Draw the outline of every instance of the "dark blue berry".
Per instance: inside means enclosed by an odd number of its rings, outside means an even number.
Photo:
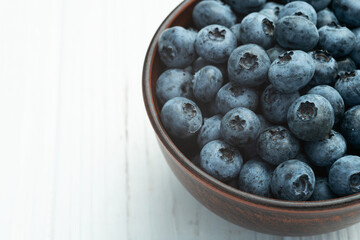
[[[360,157],[351,155],[343,157],[339,159],[334,163],[330,169],[329,174],[329,183],[330,187],[334,193],[340,196],[344,196],[360,192]]]
[[[264,162],[261,159],[257,158],[246,162],[243,166],[240,172],[239,177],[239,189],[246,192],[257,195],[267,197],[271,197],[270,183],[273,169],[270,165]]]
[[[341,132],[344,136],[347,141],[348,144],[357,149],[360,149],[360,105],[353,107],[347,111],[345,112],[344,117],[341,123]]]
[[[342,59],[337,61],[338,65],[338,71],[341,75],[342,72],[351,72],[355,70],[356,70],[356,65],[354,61],[349,57]]]
[[[204,119],[204,123],[200,130],[200,131],[197,138],[197,142],[200,149],[202,148],[208,143],[214,140],[217,140],[222,138],[220,130],[221,123],[222,117],[221,115],[215,115],[210,118]]]
[[[308,94],[316,94],[320,95],[324,97],[329,101],[333,108],[334,112],[335,120],[335,124],[339,122],[342,118],[344,114],[345,110],[345,105],[343,100],[341,96],[337,90],[327,85],[320,85],[313,88],[308,91]]]
[[[355,46],[356,40],[355,34],[346,27],[342,27],[334,23],[329,25],[324,26],[319,29],[319,45],[324,49],[328,51],[332,56],[337,58],[339,57],[343,57],[349,54],[353,50]]]
[[[355,70],[357,71],[350,72],[346,72],[342,74],[339,75],[339,78],[335,85],[335,89],[339,92],[343,99],[346,105],[350,107],[360,104],[360,70]]]
[[[202,114],[198,106],[192,101],[188,99],[181,97],[176,97],[166,102],[161,111],[161,120],[164,127],[169,135],[173,137],[182,139],[191,137],[195,135],[200,129],[202,125]]]
[[[194,8],[192,14],[192,18],[197,28],[201,29],[209,25],[218,24],[229,28],[236,23],[236,15],[234,14],[229,6],[224,4],[220,1],[200,1]]]
[[[248,44],[239,47],[234,50],[231,54],[228,61],[228,76],[230,81],[236,84],[238,84],[252,87],[253,86],[258,86],[265,82],[267,78],[267,73],[271,63],[269,58],[265,50],[259,46],[254,44]]]
[[[260,99],[262,112],[266,119],[273,123],[279,124],[280,123],[286,123],[287,119],[287,112],[289,107],[296,99],[300,97],[299,92],[287,93],[282,93],[275,89],[273,85],[269,85],[263,92]]]
[[[295,135],[298,138],[305,141],[315,141],[323,139],[329,134],[334,124],[334,113],[333,109],[331,105],[327,99],[319,95],[315,94],[307,94],[297,99],[289,108],[287,116],[288,124],[289,128]]]
[[[323,167],[330,166],[338,159],[342,157],[346,153],[347,147],[346,142],[343,136],[339,133],[333,130],[331,130],[330,134],[325,138],[321,140],[317,141],[309,142],[305,142],[304,149],[311,162],[313,165]]]
[[[274,197],[285,200],[296,201],[304,201],[308,199],[312,194],[314,190],[315,184],[315,176],[313,170],[306,164],[301,161],[297,160],[289,160],[282,163],[274,170],[273,175],[271,181],[271,190]]]
[[[317,27],[320,28],[327,25],[333,23],[331,22],[336,22],[334,23],[339,24],[339,22],[334,13],[328,9],[327,8],[322,10],[317,13]]]
[[[165,65],[169,67],[176,68],[184,68],[191,64],[196,58],[196,53],[195,49],[194,44],[196,37],[196,33],[179,26],[175,26],[167,29],[163,31],[159,39],[158,44],[158,50],[160,58]]]
[[[232,26],[231,26],[230,30],[233,32],[236,37],[237,41],[237,44],[238,46],[242,44],[241,39],[241,35],[240,31],[241,23],[237,23],[239,24],[236,24]]]
[[[156,83],[156,93],[160,103],[162,105],[169,100],[175,97],[184,97],[192,100],[193,96],[192,84],[193,76],[189,72],[179,69],[168,69],[160,75]]]
[[[310,55],[300,50],[296,50],[294,51],[289,51],[279,56],[271,65],[269,69],[268,75],[269,81],[273,84],[274,88],[281,92],[286,93],[296,92],[308,84],[313,77],[315,72],[315,65],[314,61]]]
[[[278,12],[275,11],[275,10],[267,8],[268,9],[263,9],[260,11],[258,12],[263,15],[264,15],[275,23],[278,21]]]
[[[321,50],[316,50],[309,53],[310,55],[313,59],[315,63],[315,73],[312,79],[309,84],[310,86],[314,86],[326,84],[327,85],[332,85],[335,83],[337,76],[338,70],[338,66],[336,61],[328,52]]]
[[[270,59],[271,63],[275,60],[282,54],[286,52],[286,50],[282,48],[278,45],[273,46],[275,47],[269,49],[266,51]]]
[[[227,61],[230,55],[237,45],[237,41],[236,37],[231,30],[223,26],[214,24],[215,25],[210,25],[205,27],[198,32],[195,42],[196,53],[204,59],[212,63],[218,64],[223,63]]]
[[[215,140],[210,142],[203,147],[200,153],[200,164],[202,169],[210,175],[217,179],[221,181],[228,181],[237,177],[243,164],[243,160],[241,155],[237,149],[224,142],[220,140]]]
[[[251,43],[256,44],[266,49],[270,48],[274,45],[275,41],[275,35],[274,37],[275,29],[275,25],[274,21],[268,18],[267,16],[260,13],[252,13],[243,18],[240,28],[240,35],[242,44],[247,44]]]
[[[354,33],[356,36],[356,43],[354,48],[350,54],[351,57],[358,66],[360,66],[360,28],[359,30],[359,34],[356,35],[355,33]]]
[[[333,0],[332,8],[336,15],[339,20],[343,23],[351,27],[360,27],[360,20],[359,16],[360,8],[360,1],[356,0]]]
[[[262,159],[269,163],[273,165],[278,165],[281,163],[290,159],[294,159],[297,154],[299,153],[300,149],[300,145],[299,141],[295,138],[289,130],[284,127],[280,126],[273,126],[264,130],[259,136],[257,140],[257,152]]]
[[[209,65],[204,67],[197,72],[195,73],[193,81],[193,91],[195,98],[201,102],[206,103],[207,103],[214,99],[217,93],[222,86],[223,82],[223,78],[222,74],[220,70],[214,66]]]
[[[250,110],[242,107],[238,107],[233,109],[226,114],[223,118],[221,124],[221,133],[224,140],[228,143],[234,146],[240,146],[245,145],[251,142],[256,139],[259,133],[260,127],[260,122],[256,114]]]
[[[225,0],[225,2],[229,4],[233,9],[235,12],[243,14],[246,14],[260,10],[266,1],[267,0],[245,0],[247,1],[241,0]]]
[[[224,115],[229,111],[234,108],[239,107],[244,107],[254,111],[258,107],[259,98],[258,94],[256,90],[252,88],[244,87],[232,83],[228,83],[222,87],[218,92],[216,98],[216,105],[220,112]]]
[[[276,29],[275,33],[276,39],[280,46],[290,49],[297,49],[305,51],[309,51],[313,49],[317,44],[319,40],[319,34],[317,29],[315,25],[309,20],[304,17],[300,16],[287,16],[282,18],[277,22]]]
[[[286,16],[301,16],[309,20],[315,25],[316,25],[317,21],[317,15],[315,9],[309,4],[305,2],[301,1],[294,1],[285,5],[281,10],[279,14],[279,19],[280,19]]]
[[[191,72],[195,73],[197,72],[204,67],[209,66],[207,65],[212,65],[216,67],[221,71],[223,77],[224,79],[227,75],[227,68],[226,64],[213,64],[200,57],[199,57],[192,63],[192,67],[191,65],[193,71]]]
[[[337,196],[332,191],[329,185],[328,180],[327,178],[323,177],[316,177],[315,182],[315,187],[312,196],[307,200],[312,201],[327,200],[336,198]]]

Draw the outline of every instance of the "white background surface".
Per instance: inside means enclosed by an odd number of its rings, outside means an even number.
[[[155,31],[165,17],[181,1],[177,0],[126,1],[122,0],[16,0],[10,1],[2,0],[0,4],[0,167],[0,240],[44,239],[61,240],[191,239],[282,239],[253,232],[226,222],[203,207],[186,191],[174,177],[161,154],[143,107],[141,91],[141,75],[143,61],[147,47]],[[348,229],[326,235],[303,239],[359,239],[359,224]]]

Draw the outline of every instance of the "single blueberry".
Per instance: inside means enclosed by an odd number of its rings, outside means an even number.
[[[201,29],[209,25],[218,24],[229,28],[236,23],[236,15],[234,14],[229,6],[224,4],[220,1],[200,1],[194,8],[192,14],[192,18],[197,28]]]
[[[338,66],[336,61],[328,52],[321,50],[316,50],[309,53],[310,55],[313,59],[315,63],[315,73],[312,79],[309,83],[310,86],[314,86],[326,84],[327,85],[332,85],[335,83],[337,76],[338,70]]]
[[[217,67],[221,72],[224,80],[226,78],[227,74],[227,68],[226,64],[214,64],[208,61],[207,61],[201,57],[198,57],[192,64],[192,72],[195,73],[197,72],[204,67],[211,65]]]
[[[271,190],[274,197],[285,200],[296,201],[304,201],[311,197],[314,190],[315,184],[315,176],[313,170],[308,165],[301,161],[295,159],[293,160],[289,160],[282,163],[274,170],[271,181]]]
[[[241,39],[241,35],[240,31],[241,23],[238,23],[230,27],[230,29],[234,34],[236,36],[237,42],[237,46],[238,46],[242,44]]]
[[[346,153],[347,147],[346,142],[343,136],[339,133],[333,130],[331,130],[330,134],[325,138],[321,140],[317,141],[309,142],[305,142],[304,149],[311,162],[313,165],[323,167],[330,166],[338,159],[342,157]]]
[[[228,76],[230,81],[236,84],[252,87],[261,85],[263,83],[267,80],[267,74],[271,63],[269,58],[267,54],[264,49],[257,45],[253,44],[249,44],[238,47],[231,54],[228,61]]]
[[[211,25],[205,27],[198,32],[195,42],[195,49],[199,56],[212,63],[218,64],[223,63],[227,61],[230,55],[237,45],[237,41],[236,37],[231,30],[225,27],[220,25],[215,24]]]
[[[315,185],[314,190],[312,196],[307,200],[312,201],[327,200],[337,198],[337,196],[332,191],[329,185],[328,180],[326,177],[316,177],[315,181]]]
[[[282,54],[286,52],[287,51],[278,45],[276,45],[272,48],[271,48],[266,51],[270,59],[271,63],[275,60]]]
[[[308,84],[313,77],[315,72],[315,63],[311,56],[304,52],[300,50],[296,50],[294,51],[289,51],[279,56],[271,65],[269,69],[268,75],[269,81],[273,84],[274,88],[281,92],[286,93],[296,92]]]
[[[288,129],[282,126],[273,126],[266,129],[261,133],[257,139],[257,152],[262,159],[271,164],[276,166],[283,162],[294,158],[299,153],[300,149],[300,144],[299,142]]]
[[[355,46],[356,40],[355,34],[346,27],[342,27],[333,22],[332,24],[324,26],[319,29],[319,45],[324,49],[328,51],[332,56],[337,58],[339,57],[343,57],[349,54],[353,50]]]
[[[355,70],[356,70],[356,65],[354,61],[349,57],[348,57],[341,59],[337,61],[338,65],[338,73],[341,74],[343,73],[341,72],[351,72]]]
[[[360,70],[350,72],[346,72],[342,74],[340,74],[338,79],[336,83],[335,84],[335,89],[339,92],[347,106],[350,107],[360,104]]]
[[[317,29],[315,25],[309,20],[304,17],[298,16],[287,16],[282,18],[277,22],[275,34],[276,39],[280,46],[290,49],[296,49],[305,51],[309,51],[313,49],[317,44],[319,40],[319,34]]]
[[[221,114],[225,115],[229,111],[234,108],[239,107],[244,107],[254,111],[257,109],[259,98],[257,91],[255,89],[241,86],[231,83],[227,83],[218,91],[215,102]]]
[[[162,105],[169,100],[175,97],[184,97],[189,99],[193,99],[193,95],[192,84],[193,76],[189,72],[179,69],[168,69],[160,75],[156,83],[156,94],[161,105]]]
[[[196,37],[196,33],[192,31],[185,29],[180,26],[176,26],[167,29],[161,33],[158,43],[158,50],[160,58],[165,65],[172,68],[184,68],[191,64],[196,58],[196,53],[195,49],[194,44]]]
[[[333,23],[331,22],[336,22],[334,23],[339,24],[339,22],[334,13],[327,8],[322,10],[317,13],[317,27],[320,28],[327,25]]]
[[[357,105],[345,112],[344,117],[341,123],[341,133],[343,134],[349,145],[357,149],[360,149],[360,105]]]
[[[206,103],[207,103],[214,99],[217,93],[222,86],[223,82],[223,78],[222,74],[220,70],[214,66],[209,65],[204,67],[197,72],[195,73],[193,81],[193,91],[195,98],[201,102]]]
[[[181,97],[176,97],[166,102],[161,111],[161,121],[165,129],[169,135],[176,138],[183,139],[191,137],[195,135],[200,129],[202,125],[202,114],[198,106],[192,101],[188,99]]]
[[[203,126],[201,128],[197,138],[197,142],[200,149],[202,148],[208,143],[214,140],[217,140],[222,138],[220,130],[221,123],[222,117],[221,115],[216,115],[206,119],[205,118]]]
[[[340,196],[344,196],[360,192],[360,157],[352,155],[348,155],[341,158],[336,161],[331,167],[329,173],[329,183],[330,187],[334,193]]]
[[[292,1],[294,2],[287,3],[281,10],[279,14],[279,19],[280,19],[286,16],[301,16],[309,20],[315,25],[316,25],[317,21],[317,15],[315,9],[309,4],[303,1]]]
[[[289,129],[294,133],[296,137],[302,140],[307,141],[315,141],[323,139],[329,134],[334,124],[334,113],[333,109],[331,105],[327,99],[320,95],[314,94],[307,94],[299,98],[289,107],[287,117]]]
[[[237,177],[243,164],[243,160],[241,155],[237,149],[231,146],[223,141],[219,140],[214,140],[205,145],[202,149],[200,153],[200,165],[203,170],[210,175],[217,179],[221,181],[228,181]]]
[[[275,41],[275,35],[274,37],[275,29],[275,22],[267,17],[267,16],[260,13],[252,13],[243,18],[241,22],[240,31],[241,42],[244,44],[248,44],[251,43],[256,44],[266,49],[270,48],[274,45]]]
[[[243,14],[246,14],[260,10],[263,5],[265,4],[266,0],[245,0],[247,1],[241,0],[225,0],[225,2],[229,4],[233,9],[235,12]]]
[[[334,111],[335,123],[335,124],[339,122],[342,118],[344,114],[345,110],[345,106],[344,101],[338,91],[332,87],[331,87],[327,85],[320,85],[313,88],[308,91],[308,94],[316,94],[320,95],[324,97],[329,101],[332,106]]]
[[[332,8],[335,13],[335,14],[340,21],[345,24],[351,27],[360,27],[360,20],[359,16],[360,10],[360,1],[356,0],[333,0]]]
[[[265,197],[271,197],[271,191],[270,186],[271,178],[273,170],[271,166],[260,159],[256,158],[248,161],[244,164],[240,172],[239,177],[239,189],[246,192],[257,195]]]
[[[240,146],[245,145],[251,142],[256,139],[259,133],[260,127],[260,122],[256,114],[250,110],[242,107],[238,107],[233,109],[226,114],[223,118],[221,124],[221,133],[224,140],[228,143],[234,146]]]
[[[260,99],[262,112],[266,119],[273,123],[279,124],[287,122],[287,112],[289,107],[292,103],[294,101],[300,97],[299,92],[287,93],[282,93],[275,89],[273,85],[269,85],[263,92]]]

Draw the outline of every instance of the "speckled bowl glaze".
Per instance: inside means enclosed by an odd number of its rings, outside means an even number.
[[[144,101],[149,118],[157,136],[159,144],[167,162],[174,173],[187,190],[200,202],[206,207],[223,218],[238,225],[255,231],[277,235],[293,236],[314,235],[338,230],[352,225],[360,221],[360,194],[353,195],[332,200],[313,202],[295,202],[272,199],[257,196],[238,190],[219,181],[205,173],[191,162],[183,152],[191,151],[191,144],[177,145],[182,148],[180,150],[167,134],[160,121],[160,111],[155,92],[155,85],[158,77],[165,68],[161,62],[157,50],[157,42],[162,31],[169,27],[177,25],[186,27],[191,26],[191,16],[192,10],[197,1],[193,0],[186,0],[173,10],[160,26],[151,41],[144,63],[142,84]]]

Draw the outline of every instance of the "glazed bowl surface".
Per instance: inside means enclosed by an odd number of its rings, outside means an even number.
[[[160,26],[152,39],[145,58],[142,83],[144,103],[151,123],[157,136],[158,142],[164,156],[172,171],[188,191],[203,205],[221,217],[240,226],[256,231],[275,235],[292,236],[299,236],[320,234],[335,231],[352,225],[360,221],[360,194],[330,200],[313,202],[298,202],[286,201],[261,197],[241,191],[223,183],[208,175],[192,163],[187,156],[193,154],[192,142],[174,142],[167,134],[160,121],[160,108],[156,97],[155,88],[157,78],[166,69],[159,57],[157,50],[157,42],[163,30],[172,26],[192,27],[191,16],[192,10],[198,1],[194,0],[185,0],[170,13]]]

